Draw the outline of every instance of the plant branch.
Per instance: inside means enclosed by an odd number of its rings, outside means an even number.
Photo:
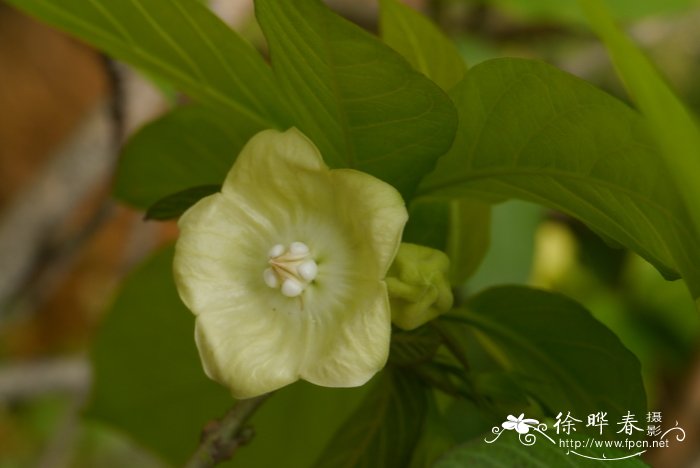
[[[245,425],[248,420],[259,407],[271,394],[266,394],[255,398],[238,401],[232,409],[221,419],[207,426],[203,432],[202,442],[184,467],[189,468],[208,468],[230,459],[238,448],[248,443],[254,435],[252,428]]]

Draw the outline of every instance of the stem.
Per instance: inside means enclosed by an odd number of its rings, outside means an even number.
[[[204,430],[202,442],[187,463],[184,468],[208,468],[230,459],[238,448],[248,443],[254,435],[252,428],[244,425],[258,408],[271,394],[266,394],[254,398],[238,401],[232,409],[220,420],[211,427]]]

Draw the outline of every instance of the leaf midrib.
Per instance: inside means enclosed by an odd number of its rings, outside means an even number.
[[[349,167],[356,168],[355,148],[350,138],[350,128],[340,90],[339,78],[335,69],[336,63],[330,45],[327,15],[322,5],[312,5],[313,8],[319,8],[316,12],[321,18],[319,22],[322,26],[321,30],[315,31],[321,45],[318,49],[312,44],[308,43],[305,36],[299,35],[299,39],[311,53],[315,54],[327,72],[327,79],[324,84],[326,89],[332,94],[335,105],[334,113],[328,109],[319,98],[319,105],[327,111],[335,120],[338,124],[344,143],[345,152],[338,151],[340,147],[329,140],[329,145],[337,151],[339,155]],[[292,21],[293,14],[303,24],[307,23],[297,8],[286,8],[286,14],[276,15],[279,20],[283,20],[289,15],[288,21]],[[286,67],[292,71],[295,67]],[[298,54],[303,56],[297,49]]]
[[[663,214],[668,219],[673,221],[678,227],[683,228],[683,224],[672,212],[662,205],[640,193],[608,181],[589,177],[578,174],[550,168],[501,168],[503,169],[480,170],[473,170],[467,175],[458,176],[439,183],[432,184],[422,187],[418,192],[417,196],[429,197],[437,195],[442,191],[454,188],[484,179],[495,179],[503,177],[528,175],[546,177],[568,179],[599,186],[613,192],[619,192],[633,199],[643,202]],[[685,234],[690,235],[689,231],[685,230]]]

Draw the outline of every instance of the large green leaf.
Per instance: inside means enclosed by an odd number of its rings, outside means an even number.
[[[218,117],[208,109],[198,106],[187,106],[175,110],[141,129],[126,145],[118,164],[114,191],[117,198],[134,206],[145,209],[165,197],[196,186],[214,185],[221,184],[243,145],[256,130],[246,121],[233,122]]]
[[[514,197],[543,204],[579,218],[600,234],[637,252],[668,276],[677,276],[677,258],[700,259],[699,248],[688,213],[675,187],[668,183],[670,174],[648,134],[646,123],[639,115],[620,102],[585,82],[544,63],[520,59],[495,59],[472,68],[465,79],[451,93],[460,113],[460,126],[455,143],[449,154],[440,159],[437,169],[424,180],[419,193],[431,197],[480,196],[494,201]],[[700,262],[695,261],[684,274],[700,275]]]
[[[165,197],[149,207],[145,216],[145,220],[169,220],[178,218],[188,209],[201,199],[218,192],[221,190],[221,185],[210,185],[198,186],[187,189]]]
[[[613,466],[620,468],[642,468],[649,467],[638,456],[617,460],[612,459],[627,457],[634,454],[638,454],[641,450],[624,451],[620,449],[602,449],[598,450],[589,448],[569,449],[553,444],[543,436],[533,433],[537,438],[532,446],[527,446],[520,442],[514,430],[504,433],[496,442],[488,443],[483,440],[478,440],[461,445],[453,449],[434,464],[432,468],[462,468],[467,467],[490,468],[517,467],[530,468],[548,467],[595,468],[606,468]],[[583,457],[602,458],[606,456],[608,460],[594,460]],[[485,439],[492,440],[493,436],[489,434]],[[574,455],[571,450],[581,455]]]
[[[409,465],[415,445],[419,440],[428,408],[428,398],[426,390],[416,378],[397,369],[388,368],[380,375],[379,380],[357,410],[336,433],[318,460],[315,466],[319,468],[332,467],[336,468],[377,467],[403,467]]]
[[[430,78],[444,90],[449,90],[463,78],[467,68],[464,60],[452,41],[448,38],[427,18],[409,7],[396,0],[380,0],[380,27],[383,41],[402,55],[414,68]]]
[[[181,465],[196,448],[202,428],[208,421],[224,414],[234,401],[226,390],[208,379],[203,372],[194,342],[194,318],[179,300],[171,274],[173,249],[169,248],[155,255],[128,278],[101,328],[93,349],[94,385],[88,416],[113,425],[126,432],[136,441],[160,454],[171,463]]]
[[[372,174],[394,185],[408,198],[423,175],[433,167],[437,158],[448,150],[453,140],[456,123],[456,112],[448,97],[431,81],[411,68],[405,60],[375,37],[331,12],[318,0],[293,1],[283,0],[256,0],[256,14],[270,47],[273,67],[286,94],[293,105],[296,125],[315,142],[329,165],[336,167],[352,167]]]
[[[594,28],[606,44],[619,73],[632,96],[649,122],[651,131],[663,153],[671,173],[677,185],[684,197],[694,223],[696,242],[700,231],[700,185],[697,180],[700,173],[700,128],[695,117],[674,94],[648,60],[627,36],[621,33],[614,23],[601,0],[580,0]],[[696,250],[684,255],[674,251],[680,269],[690,284],[690,289],[697,292],[700,287],[700,275],[696,269],[700,259]]]
[[[635,356],[627,350],[612,332],[592,317],[588,311],[575,302],[563,296],[519,286],[507,286],[489,289],[468,302],[465,310],[445,318],[455,323],[467,323],[478,331],[477,336],[487,350],[512,372],[519,385],[552,414],[571,412],[578,419],[599,411],[608,412],[611,421],[617,420],[629,410],[640,416],[646,411],[646,400],[639,363]]]
[[[166,79],[197,100],[241,116],[259,128],[288,125],[282,101],[271,71],[260,55],[208,9],[201,1],[193,0],[10,0],[9,3],[102,49],[114,57],[124,60],[147,72]]]
[[[476,272],[486,256],[490,246],[491,222],[491,207],[487,204],[473,199],[453,199],[449,204],[450,219],[446,250],[452,262],[450,268],[450,280],[453,285],[461,285]]]

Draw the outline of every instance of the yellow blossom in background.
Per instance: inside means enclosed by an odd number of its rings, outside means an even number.
[[[331,388],[361,386],[386,364],[390,338],[390,311],[385,276],[397,252],[408,212],[399,193],[391,186],[367,174],[348,169],[330,170],[313,144],[295,128],[285,132],[266,130],[253,137],[241,152],[223,184],[221,192],[200,200],[182,216],[174,263],[175,280],[183,302],[196,316],[195,338],[206,375],[231,389],[236,398],[247,398],[269,392],[300,379]]]
[[[535,252],[530,282],[534,286],[550,289],[562,284],[575,268],[577,263],[578,247],[575,237],[567,227],[554,221],[546,221],[538,227],[535,239]]]

